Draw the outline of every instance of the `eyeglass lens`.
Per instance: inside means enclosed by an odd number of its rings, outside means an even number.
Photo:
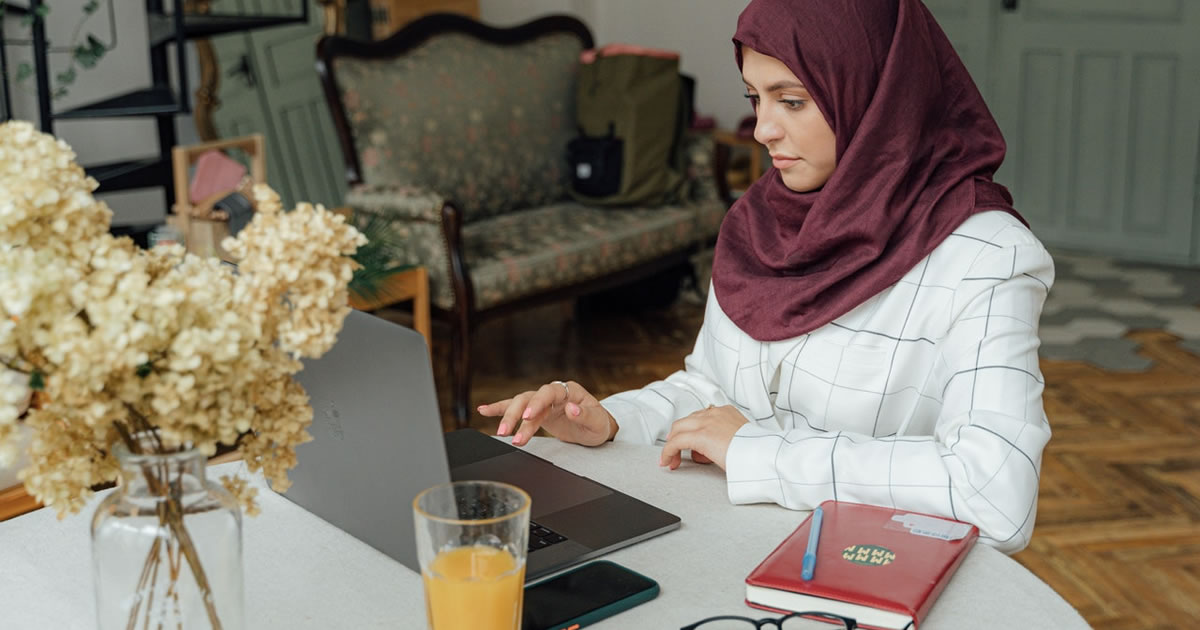
[[[780,627],[770,623],[762,625],[763,630],[773,630],[778,627],[784,630],[842,630],[846,627],[844,623],[834,618],[827,618],[821,621],[799,616],[792,616],[784,619]],[[754,620],[747,618],[728,618],[726,619],[714,619],[706,622],[697,627],[696,630],[754,630],[756,626]]]

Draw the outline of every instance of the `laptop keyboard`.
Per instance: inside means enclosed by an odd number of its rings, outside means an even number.
[[[527,550],[531,552],[540,549],[565,541],[566,537],[531,520],[529,524],[529,534]],[[458,516],[462,519],[483,518],[486,514],[482,504],[464,496],[456,496]]]
[[[566,540],[566,537],[543,526],[530,520],[530,529],[528,545],[528,551],[531,552]]]

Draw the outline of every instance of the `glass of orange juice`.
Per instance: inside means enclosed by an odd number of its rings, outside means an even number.
[[[520,630],[531,499],[526,492],[509,484],[487,481],[461,481],[435,486],[420,493],[413,501],[418,556],[425,589],[427,614],[431,630]]]

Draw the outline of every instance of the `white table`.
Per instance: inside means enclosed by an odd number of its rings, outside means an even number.
[[[658,598],[596,625],[600,628],[675,628],[716,614],[739,614],[756,618],[769,615],[744,605],[744,577],[807,515],[772,505],[733,506],[729,503],[721,469],[688,463],[674,472],[657,466],[658,448],[614,443],[593,450],[548,439],[534,439],[528,448],[536,454],[681,516],[682,528],[611,554],[606,557],[658,580],[662,590]],[[261,490],[262,515],[244,520],[247,627],[256,629],[425,628],[422,586],[417,574],[270,491]],[[59,522],[48,509],[0,523],[0,625],[7,629],[94,629],[88,510]],[[1043,582],[1013,560],[991,548],[977,544],[938,601],[921,630],[1056,629],[1089,628],[1075,610]],[[244,468],[241,462],[221,465],[209,473],[214,477]]]

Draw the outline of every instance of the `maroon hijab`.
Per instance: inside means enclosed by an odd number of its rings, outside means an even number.
[[[740,15],[734,41],[740,69],[742,45],[780,60],[803,82],[836,136],[837,165],[828,182],[818,191],[798,193],[786,188],[778,171],[770,168],[733,206],[721,226],[712,275],[717,300],[724,312],[748,335],[763,342],[792,338],[826,325],[900,279],[972,214],[998,208],[1019,217],[1005,188],[991,181],[1005,154],[1005,142],[981,95],[942,30],[919,0],[753,0]]]

